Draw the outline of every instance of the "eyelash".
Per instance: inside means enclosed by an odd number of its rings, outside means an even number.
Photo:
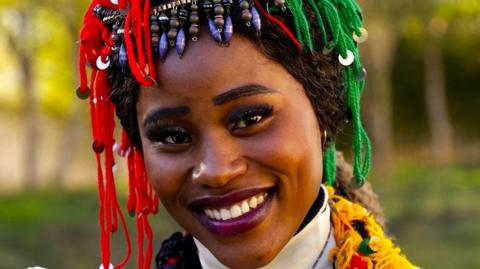
[[[146,137],[150,140],[157,143],[171,145],[176,145],[187,144],[192,142],[191,134],[188,130],[182,127],[178,126],[167,125],[165,126],[151,127],[151,129],[147,130]]]
[[[158,143],[161,145],[188,145],[193,141],[191,133],[186,128],[171,124],[164,124],[158,123],[156,126],[147,127],[146,136],[151,142]],[[239,109],[231,114],[228,119],[228,127],[231,132],[242,129],[247,129],[261,122],[273,113],[273,106],[265,104],[261,105],[257,105]]]
[[[273,106],[265,104],[257,105],[252,107],[248,107],[235,112],[230,116],[228,120],[229,126],[230,131],[234,131],[238,129],[249,128],[249,127],[259,123],[272,114],[273,110]],[[240,122],[243,122],[243,125],[239,127],[238,126]]]

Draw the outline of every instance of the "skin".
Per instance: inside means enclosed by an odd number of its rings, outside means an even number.
[[[147,173],[164,206],[178,223],[199,240],[224,264],[231,268],[256,268],[267,265],[281,250],[296,232],[319,191],[322,177],[322,132],[310,103],[301,84],[296,80],[279,64],[271,60],[255,49],[251,42],[241,36],[237,36],[228,48],[221,48],[209,38],[203,38],[189,47],[181,59],[172,52],[158,68],[160,82],[157,88],[142,88],[137,102],[137,116]],[[221,195],[237,189],[269,187],[274,189],[271,206],[265,219],[251,230],[234,236],[220,236],[211,232],[198,221],[188,204],[193,199],[206,195]],[[270,92],[255,92],[245,96],[241,96],[222,104],[217,104],[212,100],[218,95],[246,85],[258,85],[268,88]],[[228,119],[239,110],[254,105],[274,107],[272,114],[256,116],[246,121],[242,118],[232,123]],[[169,135],[151,135],[166,129],[165,125],[179,127],[188,133],[175,140]],[[183,115],[156,117],[154,112],[160,109],[183,107]],[[204,173],[197,177],[192,176],[201,165]],[[143,125],[149,117],[151,124]],[[186,143],[168,144],[173,141]]]

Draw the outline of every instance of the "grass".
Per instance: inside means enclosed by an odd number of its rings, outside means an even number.
[[[396,173],[395,179],[390,186],[378,191],[390,225],[390,229],[397,239],[398,243],[410,259],[423,268],[458,268],[467,269],[480,268],[480,260],[477,255],[480,251],[480,207],[477,200],[480,196],[480,168],[462,167],[432,168],[404,167]]]
[[[456,167],[445,168],[404,166],[395,173],[395,177],[391,184],[383,184],[381,189],[377,190],[389,221],[389,227],[397,242],[412,261],[423,268],[447,269],[452,268],[480,268],[480,260],[477,255],[480,251],[480,207],[476,201],[480,196],[480,168]],[[24,268],[36,265],[48,268],[67,268],[71,269],[98,268],[100,259],[98,250],[97,197],[94,191],[64,193],[52,192],[26,193],[15,195],[0,197],[0,269]],[[152,218],[152,225],[156,233],[156,247],[160,240],[178,228],[162,210],[159,215]],[[112,242],[114,261],[121,260],[125,252],[125,245],[119,233]],[[135,231],[133,219],[127,217],[131,231]],[[132,262],[125,268],[135,268],[135,253]],[[125,203],[125,197],[121,197],[121,204]]]
[[[100,261],[98,242],[99,234],[97,220],[97,199],[96,192],[90,192],[58,193],[48,192],[30,193],[0,198],[0,269],[25,268],[36,265],[48,268],[68,268],[73,269],[98,268]],[[159,216],[153,217],[151,222],[154,229],[158,234],[158,238],[163,238],[176,229],[176,225],[166,217],[165,212],[160,212]],[[120,261],[125,254],[125,245],[121,233],[118,233],[112,242],[113,261]],[[134,231],[134,222],[133,218],[126,218],[130,227],[130,231]],[[135,259],[125,268],[135,268]],[[125,197],[121,197],[121,203],[125,204]],[[157,247],[160,242],[156,242]]]

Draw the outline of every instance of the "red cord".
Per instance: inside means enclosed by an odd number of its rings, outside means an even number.
[[[153,59],[152,52],[151,36],[150,23],[150,1],[146,0],[144,4],[143,23],[144,34],[146,53],[148,65],[148,69],[149,77],[152,79],[156,78],[155,77],[155,72]]]
[[[131,26],[132,14],[128,13],[126,18],[125,21],[125,43],[127,51],[127,56],[130,68],[130,70],[134,76],[135,78],[140,84],[148,87],[153,85],[153,81],[149,80],[146,79],[146,77],[140,69],[137,63],[137,60],[135,56],[134,46],[132,43],[131,36],[128,34],[130,30]]]
[[[142,34],[142,29],[143,25],[142,19],[141,0],[131,0],[131,8],[130,12],[133,15],[132,20],[132,26],[135,38],[136,44],[137,54],[139,67],[144,74],[144,69],[146,65],[145,56],[143,50],[145,47],[143,43],[144,38],[145,38]]]
[[[297,47],[299,52],[301,52],[303,48],[302,47],[302,46],[295,36],[293,34],[286,25],[284,25],[281,21],[276,18],[272,16],[267,12],[266,12],[260,4],[258,0],[255,0],[255,4],[256,6],[265,17],[272,22],[278,25],[289,37],[292,41]]]

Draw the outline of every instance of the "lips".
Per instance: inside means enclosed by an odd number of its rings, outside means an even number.
[[[251,189],[239,190],[220,195],[212,195],[200,197],[195,199],[189,203],[199,221],[209,230],[214,233],[221,235],[235,235],[250,230],[259,224],[266,216],[272,199],[273,193],[271,189],[265,188],[259,189]]]

